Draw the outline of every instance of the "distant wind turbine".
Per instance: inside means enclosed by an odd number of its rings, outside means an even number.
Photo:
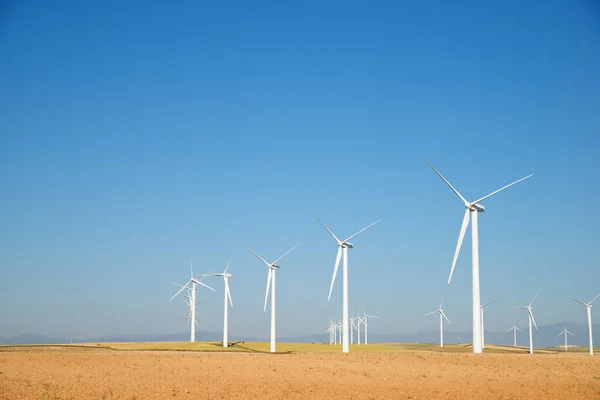
[[[514,342],[513,346],[516,347],[517,345],[517,331],[523,332],[522,331],[522,330],[518,328],[515,324],[516,323],[513,323],[513,327],[506,331],[509,332],[514,331]]]
[[[564,334],[565,345],[564,346],[566,352],[568,349],[568,347],[567,334],[574,335],[574,334],[566,329],[566,325],[563,330],[557,336],[563,335]]]
[[[224,280],[224,317],[223,340],[223,347],[228,347],[228,300],[231,307],[233,307],[229,285],[229,280],[232,276],[232,274],[228,273],[228,269],[234,256],[231,256],[229,261],[225,269],[222,273],[206,274],[202,274],[197,276],[216,276],[214,277],[222,276]]]
[[[439,308],[433,311],[426,314],[424,315],[426,316],[433,315],[431,314],[439,313],[440,325],[440,347],[444,347],[443,334],[443,319],[446,319],[447,322],[450,323],[449,319],[447,317],[444,312],[442,308],[443,300],[443,296],[439,307]]]
[[[593,307],[592,304],[600,295],[599,293],[597,296],[588,303],[581,301],[571,297],[571,299],[586,306],[587,312],[588,321],[589,337],[589,351],[590,355],[594,355],[593,344],[592,327],[591,308]]]
[[[478,213],[485,211],[485,207],[478,203],[507,188],[532,176],[533,174],[520,179],[493,192],[479,199],[472,202],[467,201],[441,174],[432,164],[428,163],[434,171],[461,200],[466,208],[452,265],[448,281],[449,285],[451,280],[464,237],[471,218],[472,220],[471,232],[472,246],[472,286],[473,342],[473,353],[482,353],[482,341],[480,303],[479,252],[478,231]]]
[[[252,250],[250,250],[255,256],[265,263],[268,268],[268,274],[264,306],[264,311],[266,311],[266,306],[269,295],[269,288],[271,285],[271,316],[270,339],[270,352],[276,352],[276,340],[275,317],[276,304],[275,297],[276,271],[280,269],[280,268],[277,264],[280,260],[297,247],[301,243],[298,243],[273,262],[269,263],[263,258]]]
[[[532,326],[532,322],[536,329],[537,331],[537,325],[533,316],[532,309],[532,305],[534,301],[539,293],[540,290],[538,290],[531,301],[528,306],[510,306],[514,308],[519,308],[527,310],[528,314],[529,322],[529,353],[533,355],[533,341]]]
[[[348,249],[355,247],[348,241],[380,221],[379,219],[342,241],[315,215],[314,216],[319,222],[330,234],[337,241],[338,249],[328,299],[330,299],[335,280],[339,266],[340,261],[343,255],[343,305],[342,320],[343,324],[342,333],[342,353],[349,353],[349,335],[348,324],[349,320],[348,307]]]
[[[169,301],[173,300],[177,296],[184,290],[187,289],[190,291],[190,313],[191,317],[190,330],[190,341],[195,343],[195,334],[196,322],[195,318],[196,312],[196,285],[198,284],[207,288],[214,291],[213,288],[205,284],[200,280],[194,279],[192,264],[192,259],[190,254],[190,280],[183,285],[179,285],[174,283],[171,284],[181,287],[179,291],[173,295]]]
[[[364,331],[364,344],[367,345],[368,343],[368,318],[380,318],[377,316],[371,315],[367,315],[363,309],[363,313]]]

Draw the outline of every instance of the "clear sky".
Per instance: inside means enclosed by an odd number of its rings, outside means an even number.
[[[446,284],[464,209],[461,203],[425,163],[429,159],[466,197],[473,200],[530,173],[535,176],[487,200],[479,219],[482,301],[501,300],[486,313],[486,329],[501,330],[526,321],[525,315],[503,306],[526,303],[541,288],[534,307],[538,325],[568,321],[585,322],[585,310],[566,296],[591,300],[600,290],[600,211],[600,11],[595,1],[508,1],[336,2],[198,2],[42,1],[2,3],[0,14],[0,338],[30,332],[75,338],[122,333],[167,333],[187,330],[177,320],[186,307],[182,301],[167,301],[176,288],[168,283],[188,280],[188,259],[191,252],[196,273],[220,271],[234,252],[230,334],[268,337],[268,313],[262,313],[267,270],[247,249],[273,260],[298,241],[303,243],[283,260],[277,277],[278,335],[318,333],[330,317],[341,316],[341,274],[330,303],[326,302],[336,251],[335,242],[311,215],[315,213],[343,238],[380,217],[382,222],[356,238],[350,254],[350,307],[383,317],[370,325],[373,332],[390,333],[437,329],[437,319],[422,317],[446,297],[445,309],[454,330],[470,330],[471,248],[468,233],[451,286]],[[200,330],[222,330],[222,280],[214,280],[215,293],[201,290]]]

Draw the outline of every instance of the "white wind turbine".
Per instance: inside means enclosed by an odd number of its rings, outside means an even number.
[[[351,345],[354,344],[354,331],[356,327],[356,322],[355,322],[357,318],[355,317],[351,317],[350,320],[350,343]]]
[[[379,317],[372,315],[368,315],[363,310],[363,314],[364,334],[364,344],[367,345],[368,343],[368,318],[379,318]]]
[[[483,304],[480,307],[481,330],[482,335],[481,338],[481,344],[482,350],[485,346],[485,342],[484,323],[484,308],[498,301],[494,299],[494,301]]]
[[[214,277],[222,276],[224,280],[224,317],[223,340],[223,347],[228,347],[228,301],[232,308],[233,306],[230,291],[229,284],[229,280],[232,276],[232,274],[228,273],[228,269],[234,256],[231,256],[229,261],[225,269],[222,273],[209,274],[202,274],[197,276],[216,276]]]
[[[513,327],[506,331],[509,332],[514,331],[514,342],[513,346],[516,347],[517,345],[517,331],[523,332],[522,331],[522,330],[517,327],[513,321]]]
[[[499,189],[479,199],[469,203],[435,168],[432,164],[428,163],[435,172],[451,189],[462,201],[466,209],[463,220],[459,236],[449,277],[448,284],[450,284],[455,266],[467,228],[472,218],[471,234],[472,244],[472,287],[473,341],[473,353],[482,353],[482,338],[480,314],[480,290],[479,267],[478,221],[478,212],[485,212],[485,208],[479,203],[499,192],[534,175],[529,175]]]
[[[519,308],[527,310],[528,314],[529,328],[529,353],[533,355],[533,339],[532,322],[536,329],[537,331],[537,325],[533,316],[532,309],[532,305],[540,290],[538,290],[531,301],[528,306],[510,306],[514,308]]]
[[[342,334],[342,352],[347,353],[350,351],[349,346],[349,336],[348,323],[349,319],[348,308],[348,249],[355,247],[348,241],[380,221],[379,219],[342,241],[338,239],[335,235],[315,214],[314,216],[319,222],[331,235],[336,241],[338,246],[339,246],[336,258],[328,299],[329,302],[331,295],[338,269],[340,261],[343,255],[343,306],[342,319],[343,323]]]
[[[195,343],[195,334],[196,322],[195,318],[196,314],[196,285],[198,284],[203,286],[209,289],[214,291],[213,288],[205,284],[200,280],[198,280],[193,276],[192,259],[190,255],[190,280],[183,285],[172,283],[174,285],[181,287],[179,291],[173,295],[170,301],[181,293],[184,289],[188,289],[190,293],[189,297],[190,301],[190,313],[191,317],[190,330],[190,341]]]
[[[443,319],[446,319],[447,322],[450,323],[449,319],[447,317],[444,312],[442,308],[443,300],[443,296],[439,307],[439,308],[433,311],[426,314],[424,315],[426,316],[433,315],[431,314],[439,313],[440,325],[440,347],[444,347],[443,336]]]
[[[568,347],[567,334],[574,335],[574,334],[566,329],[566,325],[563,330],[557,336],[564,334],[565,346],[565,351],[569,350],[568,349]]]
[[[358,312],[357,313],[357,318],[356,316],[357,324],[356,322],[357,336],[357,344],[360,345],[361,343],[361,324],[364,324],[364,320],[360,318]]]
[[[252,250],[249,250],[266,265],[268,269],[268,274],[264,306],[264,311],[266,311],[266,307],[269,295],[269,287],[271,287],[271,315],[270,338],[270,352],[276,352],[276,341],[275,318],[276,307],[275,296],[276,291],[275,287],[276,281],[276,271],[281,268],[276,264],[290,252],[296,248],[301,243],[298,243],[272,263],[267,262],[266,260]]]
[[[581,301],[571,297],[571,299],[586,306],[587,312],[588,321],[589,337],[589,351],[590,355],[594,355],[593,344],[592,327],[591,308],[593,307],[592,304],[600,295],[599,293],[597,296],[588,303]]]

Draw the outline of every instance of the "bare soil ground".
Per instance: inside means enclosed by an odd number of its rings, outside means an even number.
[[[600,359],[582,354],[549,354],[545,355],[507,354],[474,355],[470,353],[417,351],[392,353],[353,353],[346,355],[335,353],[280,354],[155,351],[119,351],[81,347],[65,348],[42,347],[25,349],[5,348],[0,354],[0,399],[47,399],[51,400],[88,399],[329,399],[563,399],[600,399]]]

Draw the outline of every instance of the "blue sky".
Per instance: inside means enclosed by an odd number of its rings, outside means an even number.
[[[282,262],[278,278],[278,335],[317,333],[330,317],[341,316],[341,276],[329,304],[327,297],[337,246],[311,214],[316,213],[340,236],[346,237],[379,217],[383,221],[355,239],[350,255],[350,306],[383,317],[371,325],[372,332],[387,333],[437,329],[437,319],[422,317],[445,295],[445,309],[454,330],[470,330],[470,233],[466,239],[451,286],[446,283],[463,213],[462,204],[424,162],[429,159],[467,198],[475,199],[530,173],[536,176],[484,202],[487,211],[479,217],[482,301],[501,300],[486,313],[486,328],[499,330],[527,322],[525,316],[503,305],[527,303],[539,287],[541,292],[534,305],[538,324],[585,320],[585,310],[566,296],[592,299],[600,290],[598,265],[600,172],[600,11],[592,1],[510,1],[500,2],[297,2],[183,2],[176,5],[162,2],[15,2],[0,9],[0,306],[0,337],[30,332],[77,337],[122,333],[180,332],[187,328],[176,323],[185,306],[181,301],[167,302],[175,290],[169,283],[188,279],[188,256],[192,252],[196,273],[221,270],[233,253],[231,335],[268,336],[268,314],[262,311],[267,269],[247,251],[248,247],[273,260],[299,240],[303,243]],[[201,292],[200,328],[217,332],[222,326],[222,280],[214,280],[215,293]]]

